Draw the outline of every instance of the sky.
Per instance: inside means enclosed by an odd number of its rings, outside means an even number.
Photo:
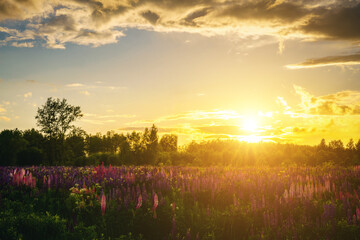
[[[23,130],[37,127],[35,117],[38,108],[42,106],[49,97],[67,99],[69,104],[81,107],[84,116],[74,124],[92,134],[113,131],[120,133],[143,131],[145,127],[157,126],[160,134],[178,134],[180,144],[196,141],[218,139],[235,139],[251,142],[264,141],[313,145],[319,143],[323,137],[328,141],[340,139],[346,144],[350,138],[357,140],[360,136],[360,0],[301,0],[297,1],[277,0],[190,0],[1,0],[0,5],[0,130],[18,128]]]

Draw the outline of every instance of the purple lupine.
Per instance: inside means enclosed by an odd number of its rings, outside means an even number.
[[[105,214],[106,204],[106,197],[104,192],[103,191],[101,198],[101,212],[103,216]]]
[[[159,204],[158,200],[158,196],[155,192],[154,195],[154,203],[152,209],[154,213],[153,217],[156,218],[157,218],[156,211],[157,206],[158,208],[158,202]]]
[[[138,198],[138,202],[136,208],[137,209],[139,209],[142,205],[142,195],[140,194]]]

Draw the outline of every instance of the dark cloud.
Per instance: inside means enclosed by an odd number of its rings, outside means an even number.
[[[118,38],[123,35],[120,29],[129,28],[144,28],[156,31],[170,31],[195,32],[209,35],[220,34],[232,30],[244,36],[250,36],[285,37],[292,34],[298,38],[346,40],[358,43],[360,38],[360,2],[347,0],[324,1],[302,0],[297,1],[283,0],[247,0],[231,1],[209,0],[127,0],[123,1],[109,0],[65,0],[61,1],[31,0],[1,0],[0,5],[0,31],[5,32],[9,35],[0,45],[26,46],[27,41],[45,41],[47,47],[64,48],[66,43],[70,42],[75,44],[96,46],[116,42]],[[24,21],[20,24],[9,24],[9,20]],[[250,26],[248,32],[243,26]],[[34,45],[28,42],[28,46]]]
[[[285,23],[289,23],[298,20],[311,12],[300,4],[296,4],[291,2],[287,2],[275,5],[275,1],[260,1],[250,2],[252,1],[241,4],[231,5],[223,10],[223,12],[219,14],[221,17],[226,16],[230,16],[240,20],[268,21],[279,21]]]
[[[318,35],[318,36],[331,39],[346,40],[360,41],[360,2],[356,6],[337,6],[336,8],[328,9],[323,9],[320,11],[321,13],[312,18],[304,25],[300,28],[303,32]]]
[[[207,15],[211,10],[211,8],[202,8],[204,9],[197,10],[193,12],[192,12],[186,16],[183,20],[184,20],[184,24],[187,25],[196,26],[196,23],[194,21],[195,19],[200,18]]]
[[[111,19],[124,13],[128,8],[124,6],[120,5],[113,7],[106,7],[108,8],[102,7],[103,6],[94,9],[91,15],[94,21],[97,22],[101,23],[105,23],[111,20]]]
[[[358,54],[347,55],[331,56],[320,58],[309,59],[301,63],[287,66],[289,68],[309,68],[326,66],[333,65],[339,65],[360,64],[360,53],[356,53]]]
[[[76,31],[76,23],[73,17],[68,15],[58,15],[60,16],[55,16],[49,20],[45,22],[42,26],[40,31],[43,32],[50,33],[56,31]]]
[[[157,20],[158,22],[159,16],[159,15],[149,10],[141,13],[142,17],[143,17],[147,20],[152,24],[156,24]]]
[[[14,4],[13,4],[9,1],[0,1],[0,20],[6,19],[10,19],[15,18],[21,13],[21,10]]]

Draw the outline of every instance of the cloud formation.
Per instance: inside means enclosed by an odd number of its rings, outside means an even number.
[[[5,116],[0,116],[0,121],[2,121],[9,122],[11,119]]]
[[[359,65],[360,63],[360,53],[356,53],[358,54],[347,55],[331,56],[321,58],[309,59],[301,63],[292,65],[287,65],[287,68],[293,69],[310,68],[320,67],[327,66],[332,66],[353,65]]]
[[[282,41],[287,38],[346,40],[354,42],[360,42],[360,0],[344,0],[324,1],[302,0],[298,1],[282,0],[246,0],[234,1],[212,0],[196,0],[192,1],[176,0],[123,0],[119,1],[111,0],[54,0],[50,1],[42,0],[3,0],[0,4],[0,31],[4,36],[0,41],[0,45],[11,45],[17,47],[32,47],[40,44],[49,48],[65,48],[67,43],[72,43],[82,45],[89,45],[94,47],[117,42],[124,34],[124,30],[128,28],[136,28],[162,32],[177,31],[210,35],[232,33],[237,33],[240,37],[257,36],[273,36]]]
[[[24,98],[27,98],[32,97],[32,92],[28,92],[24,94]]]
[[[299,111],[307,114],[314,115],[360,115],[360,91],[343,91],[332,94],[317,97],[312,95],[303,88],[299,86],[294,86],[296,93],[301,96],[301,102],[299,105],[300,109]]]

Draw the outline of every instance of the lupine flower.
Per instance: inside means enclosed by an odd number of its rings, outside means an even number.
[[[51,179],[49,175],[48,177],[48,189],[50,190],[51,183]]]
[[[152,209],[154,212],[154,218],[157,218],[156,211],[156,209],[158,205],[158,196],[155,192],[154,195],[154,204]]]
[[[138,198],[138,202],[136,208],[137,209],[139,209],[142,205],[142,195],[140,194]]]
[[[106,204],[106,198],[105,193],[102,193],[101,200],[101,210],[103,216],[105,214]]]

